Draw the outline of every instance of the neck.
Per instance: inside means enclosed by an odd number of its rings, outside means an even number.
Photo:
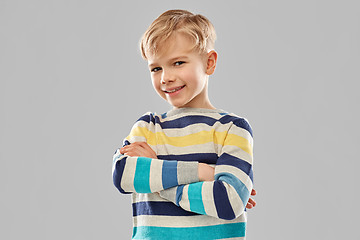
[[[216,109],[211,103],[208,96],[208,81],[206,81],[203,91],[193,99],[192,99],[190,104],[185,104],[184,106],[180,107],[175,107],[174,105],[173,109],[184,108],[195,108],[212,109]]]

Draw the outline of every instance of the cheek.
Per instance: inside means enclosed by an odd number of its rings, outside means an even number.
[[[202,77],[201,72],[197,69],[192,69],[192,71],[187,71],[189,72],[184,73],[184,79],[186,79],[187,83],[187,84],[191,85],[192,88],[195,89],[201,88],[203,84],[202,83]]]
[[[162,92],[161,87],[160,80],[155,79],[157,78],[152,77],[151,80],[152,78],[152,83],[153,87],[158,94],[162,96],[164,95],[163,90]]]
[[[152,84],[155,90],[157,90],[160,86],[160,84],[155,77],[151,76]]]

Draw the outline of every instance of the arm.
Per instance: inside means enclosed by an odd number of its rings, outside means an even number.
[[[253,157],[253,144],[252,133],[249,123],[244,119],[237,119],[230,128],[227,136],[223,144],[221,154],[216,164],[214,181],[209,181],[193,183],[179,186],[166,190],[160,192],[160,196],[175,203],[177,205],[188,211],[204,214],[219,218],[228,220],[237,218],[243,213],[250,196],[253,185],[252,169]]]
[[[152,121],[145,121],[143,116],[134,125],[129,136],[125,140],[123,150],[117,149],[113,157],[113,165],[112,169],[113,177],[113,183],[121,193],[130,193],[134,192],[141,193],[145,193],[158,192],[162,190],[181,185],[199,181],[198,174],[198,162],[176,161],[159,160],[151,148],[145,143],[148,139],[148,126]],[[150,152],[150,154],[144,154],[144,152]]]
[[[125,154],[132,157],[137,156],[153,158],[157,158],[156,154],[148,144],[144,142],[134,142],[134,143],[130,145],[126,145],[126,146],[120,149],[120,153],[125,155]],[[199,181],[213,181],[214,179],[214,168],[204,163],[199,163],[198,167],[198,171]],[[250,197],[246,206],[247,209],[250,209],[256,206],[256,202],[251,198]],[[251,194],[253,196],[257,195],[255,189],[252,189]]]
[[[118,149],[114,155],[113,168],[113,180],[114,184],[121,193],[130,193],[134,192],[141,193],[145,193],[158,192],[165,189],[180,185],[199,181],[198,180],[198,162],[170,161],[153,158],[124,155],[120,153],[120,149]]]

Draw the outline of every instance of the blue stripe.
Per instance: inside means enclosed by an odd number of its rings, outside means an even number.
[[[245,222],[233,223],[217,225],[210,226],[190,227],[161,227],[145,226],[133,227],[133,239],[141,239],[174,240],[192,240],[197,239],[206,240],[221,239],[230,238],[245,237],[246,224]]]
[[[143,121],[148,123],[153,122],[151,123],[155,124],[155,119],[152,113],[151,114],[145,115],[141,117],[137,120],[137,122],[139,121]]]
[[[190,116],[186,116],[176,119],[168,121],[166,121],[161,123],[159,122],[162,129],[182,128],[195,124],[201,123],[204,124],[211,126],[213,126],[218,120],[213,118],[201,115],[192,115]]]
[[[177,187],[176,196],[176,205],[179,206],[179,202],[180,202],[182,197],[184,185],[180,185]]]
[[[246,161],[228,154],[227,153],[223,153],[219,158],[216,164],[219,165],[226,165],[233,166],[241,170],[245,173],[250,177],[251,181],[253,181],[253,176],[252,165]]]
[[[123,172],[126,162],[127,157],[124,157],[124,158],[119,161],[118,160],[115,164],[115,167],[113,175],[113,182],[115,186],[120,192],[125,194],[129,194],[131,192],[128,192],[124,191],[121,187],[121,181],[123,173]]]
[[[237,177],[230,173],[221,173],[215,175],[215,179],[218,180],[223,181],[233,186],[240,197],[244,205],[244,209],[245,208],[250,196],[250,192],[249,191],[243,182],[237,178]]]
[[[224,186],[222,181],[214,181],[213,192],[214,200],[217,212],[219,218],[227,220],[231,220],[235,218],[235,215],[232,208],[228,198],[228,195],[225,186]]]
[[[252,128],[251,128],[249,123],[243,118],[236,117],[234,116],[227,115],[220,119],[220,122],[224,124],[224,123],[233,122],[235,126],[239,127],[244,129],[250,133],[251,137],[253,137]]]
[[[178,185],[177,172],[177,161],[163,161],[162,172],[162,179],[163,189],[167,189]]]
[[[196,161],[209,164],[216,164],[218,157],[219,156],[215,153],[192,153],[194,154],[172,155],[157,155],[158,159],[167,160],[187,161]]]
[[[205,215],[206,214],[203,203],[202,196],[202,188],[203,182],[197,182],[188,185],[188,195],[190,206],[190,210],[197,213]]]
[[[150,187],[150,172],[151,158],[142,157],[138,157],[137,159],[136,166],[134,181],[134,187],[136,192],[139,193],[149,193],[151,192]]]
[[[150,201],[146,202],[140,202],[134,203],[132,204],[133,210],[133,216],[146,215],[153,215],[172,216],[190,216],[199,215],[196,213],[190,212],[185,210],[171,202],[163,202]]]
[[[161,122],[159,117],[152,114],[148,114],[150,115],[145,115],[138,119],[138,121],[144,121],[148,123],[159,124],[162,129],[181,128],[187,127],[187,126],[200,123],[206,124],[212,127],[216,122],[220,122],[222,124],[226,124],[232,122],[237,126],[246,130],[253,136],[252,130],[246,119],[235,116],[232,116],[228,114],[223,116],[219,119],[217,119],[201,115],[196,115],[186,116],[176,119],[168,121]]]
[[[123,146],[123,147],[127,145],[128,145],[132,144],[127,140],[125,140]]]

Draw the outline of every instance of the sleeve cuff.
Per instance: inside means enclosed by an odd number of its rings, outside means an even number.
[[[198,162],[196,161],[184,162],[186,161],[178,161],[177,172],[178,179],[178,183],[179,185],[192,183],[197,182],[199,181],[198,170]]]
[[[172,187],[174,188],[168,188],[170,189],[163,190],[159,192],[160,196],[161,197],[176,204],[176,199],[177,187]]]

